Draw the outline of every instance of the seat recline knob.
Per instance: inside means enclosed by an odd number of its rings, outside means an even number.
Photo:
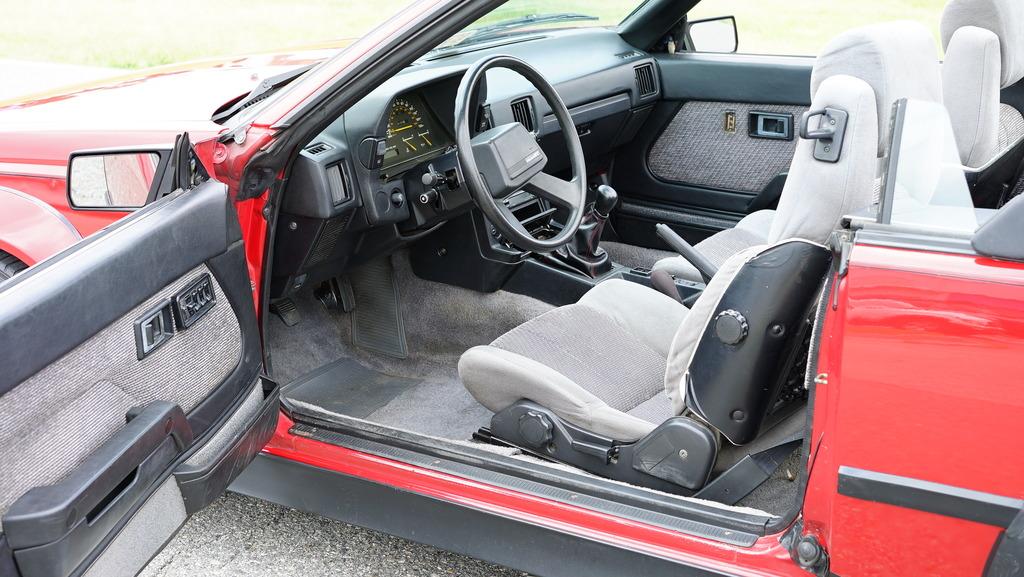
[[[552,438],[552,432],[553,426],[549,419],[544,414],[534,411],[528,411],[519,418],[519,430],[525,440],[535,447],[542,447],[548,444]]]
[[[715,334],[722,343],[729,345],[736,345],[743,341],[749,332],[749,326],[747,321],[741,313],[732,309],[728,309],[721,312],[716,316],[715,323]]]

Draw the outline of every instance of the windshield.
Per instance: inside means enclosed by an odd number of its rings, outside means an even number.
[[[918,100],[904,100],[897,103],[894,112],[889,159],[880,213],[882,222],[913,225],[956,232],[973,233],[978,225],[978,213],[975,209],[960,159],[950,119],[944,105]]]
[[[615,27],[641,3],[637,0],[510,0],[501,6],[468,26],[436,48],[435,51],[474,44],[540,30],[585,27]]]

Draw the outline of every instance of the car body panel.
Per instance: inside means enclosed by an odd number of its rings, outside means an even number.
[[[1024,498],[1024,459],[1024,436],[1020,416],[1024,408],[1024,395],[1016,378],[1024,337],[1024,319],[1019,315],[1024,294],[1024,265],[970,255],[859,245],[853,249],[847,276],[841,281],[823,333],[812,440],[814,450],[804,512],[806,528],[820,538],[830,552],[833,572],[840,575],[879,575],[911,572],[936,576],[981,575],[1000,527],[910,508],[849,497],[838,493],[839,467],[846,466],[1018,499]]]

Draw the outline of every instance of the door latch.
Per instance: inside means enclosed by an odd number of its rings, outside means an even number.
[[[174,328],[171,303],[169,299],[165,299],[134,322],[134,330],[138,359],[141,360],[169,340],[174,333]]]

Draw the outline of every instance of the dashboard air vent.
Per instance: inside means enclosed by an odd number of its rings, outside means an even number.
[[[333,146],[322,142],[318,142],[310,145],[303,150],[312,155],[317,155],[333,149]]]
[[[522,98],[511,103],[511,108],[514,120],[520,123],[529,131],[533,131],[535,129],[533,112],[530,100],[529,98]]]
[[[640,98],[646,97],[657,93],[658,89],[652,64],[648,63],[635,67],[635,78],[638,91]]]
[[[329,189],[332,199],[332,203],[336,206],[351,198],[346,181],[343,164],[339,163],[328,167],[326,171]]]

